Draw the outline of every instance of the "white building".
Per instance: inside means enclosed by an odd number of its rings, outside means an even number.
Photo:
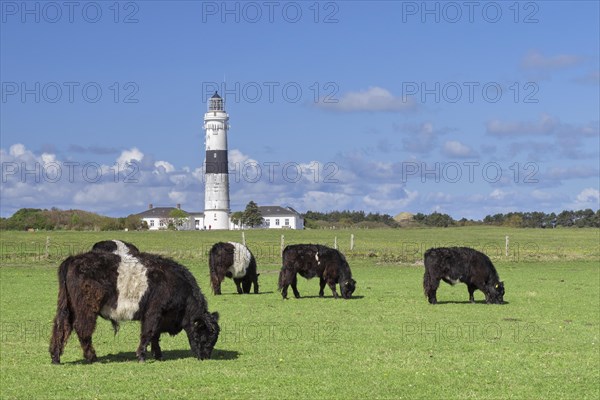
[[[213,221],[209,218],[208,223],[205,222],[205,213],[201,212],[188,212],[182,209],[180,203],[173,207],[155,207],[150,203],[147,210],[137,214],[148,226],[149,230],[168,230],[170,225],[178,230],[211,230],[215,228],[209,223]],[[299,213],[291,207],[271,206],[258,206],[259,210],[264,220],[264,224],[259,228],[274,229],[304,229],[304,221],[300,213]],[[172,217],[172,212],[177,209],[183,211],[187,217],[177,220]],[[229,229],[234,230],[244,229],[245,228],[231,222],[229,222]],[[231,221],[229,214],[227,219]]]
[[[176,207],[154,207],[153,204],[149,204],[148,209],[136,215],[146,222],[149,230],[164,230],[168,229],[170,225],[174,226],[177,230],[189,230],[194,229],[194,223],[190,217],[191,215],[195,215],[199,213],[189,213],[181,209],[181,205],[177,203]],[[187,216],[178,219],[173,217],[172,214],[174,210],[181,210]]]
[[[264,225],[260,228],[275,229],[304,229],[304,221],[301,215],[297,211],[290,207],[272,206],[257,206],[264,220]],[[244,227],[231,223],[231,229],[243,229]]]

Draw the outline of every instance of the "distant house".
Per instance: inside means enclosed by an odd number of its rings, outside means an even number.
[[[153,204],[149,204],[148,209],[135,215],[147,223],[149,230],[163,230],[168,229],[170,224],[174,225],[179,230],[209,230],[213,228],[209,225],[205,227],[205,216],[203,212],[188,212],[181,209],[181,205],[177,203],[176,207],[154,207]],[[290,207],[272,206],[258,206],[264,221],[262,228],[275,229],[304,229],[304,220],[301,215],[297,211]],[[183,211],[188,218],[177,221],[171,217],[172,212],[177,209]],[[230,221],[230,229],[243,229],[239,226]]]
[[[271,229],[304,229],[304,220],[300,214],[291,207],[271,206],[258,206],[264,220],[264,227]]]
[[[149,230],[161,230],[168,229],[170,224],[174,225],[179,230],[187,230],[202,229],[204,217],[203,213],[191,213],[181,209],[181,205],[177,203],[176,207],[155,207],[151,204],[149,204],[148,209],[135,215],[137,216],[147,223]],[[177,221],[171,216],[173,211],[177,209],[182,211],[186,214],[187,218]]]

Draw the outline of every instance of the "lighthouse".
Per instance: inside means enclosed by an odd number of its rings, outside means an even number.
[[[229,116],[224,109],[224,99],[216,92],[209,100],[208,109],[204,116],[204,124],[206,149],[205,172],[205,198],[204,225],[206,229],[214,229],[229,230],[229,214],[230,210],[228,168],[227,137]]]

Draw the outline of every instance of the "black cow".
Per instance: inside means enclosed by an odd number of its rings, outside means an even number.
[[[451,247],[449,248],[433,248],[426,251],[424,255],[424,261],[425,271],[423,281],[424,292],[431,304],[437,304],[436,293],[440,280],[452,285],[462,281],[468,288],[470,302],[474,302],[473,292],[479,288],[485,295],[487,303],[503,304],[504,284],[500,280],[495,268],[488,256],[471,248],[463,247]]]
[[[254,284],[254,294],[259,294],[258,278],[256,261],[253,255],[247,247],[239,243],[231,242],[226,243],[220,242],[213,245],[209,254],[209,268],[212,288],[215,295],[221,295],[221,284],[225,277],[232,278],[236,285],[238,294],[246,293],[250,293],[251,285]]]
[[[49,349],[53,363],[58,364],[71,331],[75,328],[86,360],[92,362],[97,359],[92,340],[98,316],[109,319],[116,328],[118,321],[141,320],[140,343],[136,353],[139,362],[146,360],[146,350],[149,343],[155,359],[163,359],[159,344],[160,334],[166,332],[174,336],[182,330],[186,332],[193,354],[200,359],[209,359],[219,334],[218,313],[209,313],[207,303],[192,274],[183,266],[170,259],[146,253],[131,255],[97,250],[69,257],[63,261],[58,270],[59,288],[57,310]]]
[[[92,248],[92,251],[105,251],[110,253],[121,254],[126,254],[135,255],[139,253],[139,249],[134,245],[128,242],[121,241],[117,240],[108,240],[95,243]]]
[[[307,279],[319,276],[320,280],[320,287],[319,296],[323,298],[325,285],[328,284],[332,291],[334,299],[339,297],[336,291],[336,283],[339,283],[341,294],[344,299],[350,298],[356,287],[356,282],[352,277],[350,268],[343,254],[337,250],[322,245],[304,244],[290,245],[285,248],[283,254],[283,265],[279,277],[279,289],[282,293],[282,297],[286,300],[288,287],[290,284],[296,298],[300,297],[297,287],[297,273]]]

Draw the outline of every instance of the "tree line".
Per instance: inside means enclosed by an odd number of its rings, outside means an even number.
[[[488,215],[482,220],[462,219],[456,220],[447,214],[435,212],[430,214],[419,213],[402,218],[395,218],[388,214],[374,213],[366,213],[362,211],[334,211],[328,212],[308,211],[302,215],[305,227],[309,229],[350,228],[396,228],[416,226],[443,227],[480,225],[503,226],[519,228],[600,227],[600,210],[584,209],[586,210],[565,210],[559,213],[531,212],[513,212]],[[81,210],[72,210],[23,208],[8,218],[0,218],[0,230],[84,230],[103,231],[148,229],[147,224],[135,215],[117,218],[109,217]],[[257,205],[251,201],[243,212],[233,213],[232,220],[247,227],[261,227],[263,220]],[[170,215],[177,222],[187,215]]]
[[[144,229],[144,224],[140,218],[133,215],[127,217],[117,218],[104,216],[94,213],[81,210],[61,210],[55,207],[51,209],[23,208],[19,210],[9,218],[0,218],[0,230],[66,230],[99,231],[129,230]]]

